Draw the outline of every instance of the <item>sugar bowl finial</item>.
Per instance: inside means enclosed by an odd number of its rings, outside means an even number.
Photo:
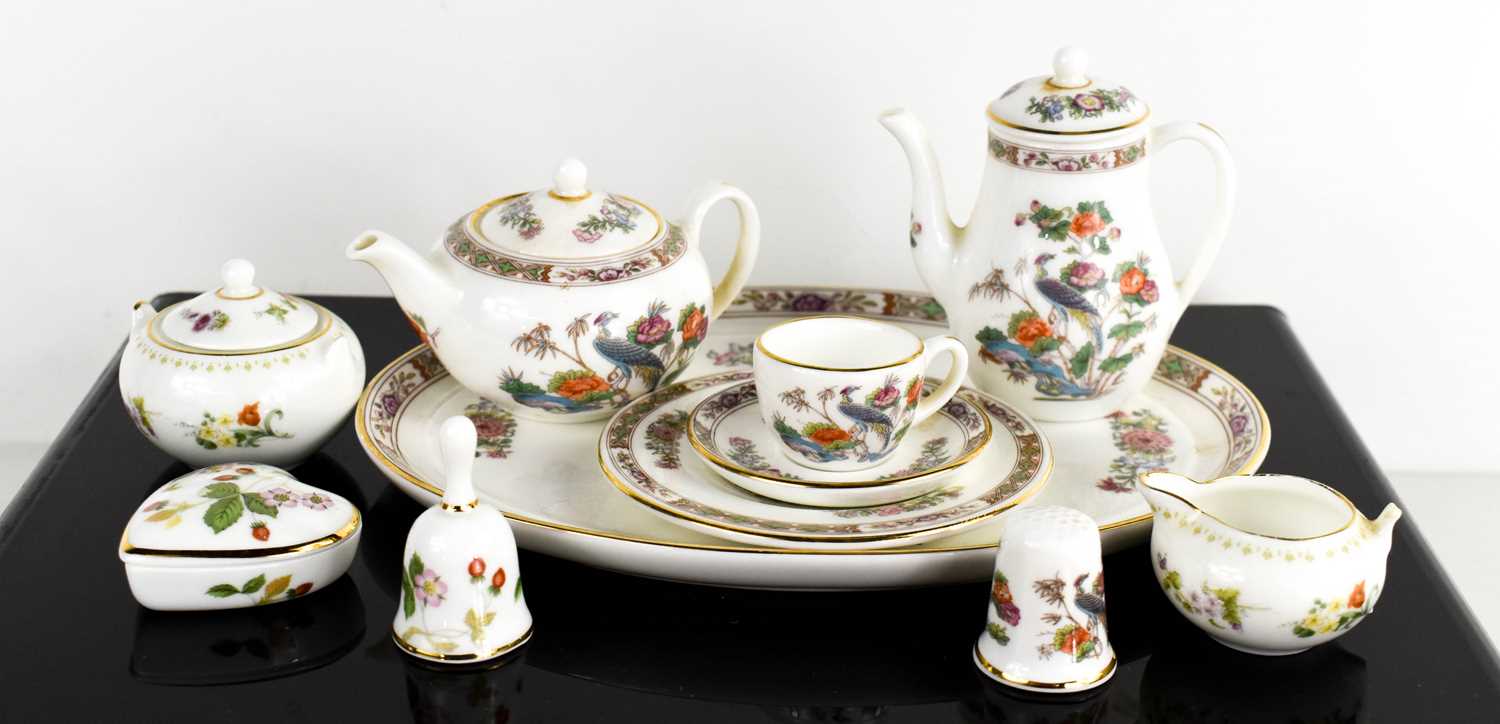
[[[402,562],[401,602],[393,622],[392,637],[401,650],[419,659],[446,664],[474,663],[500,657],[530,640],[533,621],[522,593],[515,540],[507,520],[496,508],[478,501],[471,477],[478,433],[469,418],[456,415],[444,421],[438,433],[444,467],[445,491],[441,502],[419,515],[409,532]]]
[[[245,259],[235,258],[227,261],[221,266],[220,273],[222,282],[221,293],[226,297],[233,299],[240,299],[253,297],[259,293],[260,289],[253,284],[255,269],[252,263]]]

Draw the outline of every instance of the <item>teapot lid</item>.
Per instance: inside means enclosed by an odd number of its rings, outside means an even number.
[[[628,196],[589,189],[586,166],[578,159],[566,159],[557,168],[551,188],[507,196],[491,201],[470,214],[460,226],[475,244],[492,250],[541,261],[570,260],[609,257],[641,249],[657,238],[665,228],[662,218],[654,209]]]
[[[254,284],[255,267],[245,259],[231,259],[223,264],[220,271],[222,286],[164,310],[152,321],[151,332],[158,341],[176,349],[213,354],[248,353],[292,346],[315,334],[323,326],[323,316],[312,303]]]
[[[1138,124],[1150,114],[1147,104],[1122,85],[1087,73],[1088,53],[1081,48],[1063,47],[1054,54],[1052,74],[1030,78],[1016,83],[989,104],[988,111],[991,119],[1007,127],[1044,134],[1077,135],[1115,131]]]

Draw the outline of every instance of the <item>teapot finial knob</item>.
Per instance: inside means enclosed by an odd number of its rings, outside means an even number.
[[[221,279],[223,283],[221,292],[225,297],[235,298],[250,297],[255,295],[260,291],[253,283],[255,271],[253,264],[247,260],[237,258],[226,261],[221,268]]]
[[[1073,46],[1066,46],[1061,48],[1054,54],[1053,63],[1054,73],[1048,82],[1053,86],[1060,88],[1080,88],[1088,85],[1090,81],[1086,75],[1089,58],[1087,51],[1081,48]]]
[[[554,177],[554,186],[552,190],[553,196],[564,199],[581,199],[590,195],[587,185],[587,169],[583,162],[575,158],[568,158],[560,163]]]

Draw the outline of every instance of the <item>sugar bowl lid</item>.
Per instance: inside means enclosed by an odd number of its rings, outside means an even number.
[[[347,499],[301,482],[280,468],[256,463],[230,463],[201,468],[169,482],[149,496],[127,524],[120,548],[121,557],[158,556],[169,558],[239,558],[310,552],[334,545],[350,538],[360,525],[360,513]]]
[[[628,196],[589,188],[586,166],[578,159],[566,159],[558,166],[551,188],[506,196],[490,202],[471,213],[459,224],[470,239],[481,247],[542,261],[570,260],[609,257],[641,249],[660,236],[666,226],[662,218],[653,208]]]
[[[1046,134],[1073,135],[1110,132],[1135,125],[1150,115],[1148,105],[1124,86],[1088,72],[1088,53],[1081,48],[1063,47],[1054,54],[1052,74],[1030,78],[1016,83],[989,104],[988,112],[991,119],[1006,127]]]
[[[297,345],[317,335],[329,322],[327,315],[312,303],[254,284],[254,265],[243,259],[230,259],[221,266],[222,286],[186,301],[166,308],[152,320],[150,331],[154,340],[166,346],[185,352],[212,354],[242,354],[275,350]]]

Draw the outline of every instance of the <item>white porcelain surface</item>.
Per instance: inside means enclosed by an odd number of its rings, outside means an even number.
[[[352,330],[334,314],[312,302],[255,285],[251,264],[239,259],[227,261],[222,270],[223,286],[158,312],[146,302],[136,303],[130,337],[121,356],[119,384],[126,410],[142,434],[163,451],[193,467],[236,461],[254,461],[290,467],[312,454],[341,426],[363,387],[365,366],[362,348]]]
[[[740,190],[723,184],[708,186],[691,200],[685,220],[668,224],[657,211],[634,199],[592,188],[582,164],[570,159],[559,167],[552,188],[498,198],[456,221],[424,256],[381,231],[364,232],[346,248],[347,258],[371,264],[385,279],[424,342],[430,344],[449,371],[470,390],[525,418],[567,422],[600,420],[639,395],[673,380],[690,364],[713,319],[735,298],[748,276],[759,247],[759,219],[752,200]],[[740,214],[740,233],[734,261],[716,286],[701,254],[700,230],[706,213],[720,201],[731,201]]]
[[[724,539],[755,545],[804,549],[847,550],[851,547],[872,550],[913,544],[948,535],[992,517],[1034,496],[1047,483],[1052,463],[1048,446],[1033,423],[981,393],[970,391],[968,401],[992,417],[993,434],[984,454],[956,474],[946,486],[922,496],[889,505],[833,509],[799,506],[752,495],[720,478],[701,461],[660,444],[666,435],[683,436],[690,411],[704,398],[728,385],[743,383],[749,374],[733,370],[690,379],[633,402],[606,425],[600,439],[600,463],[609,479],[620,491],[669,522]]]
[[[999,529],[991,521],[949,538],[903,548],[866,553],[828,553],[736,544],[669,524],[621,495],[598,473],[597,454],[601,425],[547,425],[519,419],[493,404],[485,405],[448,376],[432,353],[418,347],[399,358],[374,378],[357,408],[356,429],[367,454],[400,489],[425,504],[435,503],[442,490],[442,468],[432,432],[444,418],[467,411],[480,427],[480,458],[476,459],[475,480],[481,497],[505,510],[522,547],[620,572],[687,582],[740,587],[815,590],[875,589],[981,581],[990,576]],[[1100,485],[1114,474],[1131,481],[1138,466],[1158,466],[1202,478],[1255,471],[1269,446],[1269,424],[1253,394],[1240,383],[1203,359],[1173,349],[1152,385],[1127,405],[1121,419],[1042,426],[1056,453],[1052,480],[1036,501],[1081,508],[1099,522],[1106,552],[1144,541],[1149,533],[1150,510],[1134,487]],[[941,310],[929,296],[884,289],[749,288],[719,322],[687,376],[748,367],[754,338],[773,322],[822,311],[876,315],[927,335],[944,326]],[[1136,449],[1117,445],[1114,434],[1139,426],[1161,433],[1171,443],[1163,448],[1157,435],[1135,435]],[[683,456],[694,457],[684,436],[664,438],[663,445]]]
[[[775,447],[792,464],[818,470],[845,472],[866,470],[886,462],[902,448],[909,430],[937,411],[956,393],[967,371],[967,350],[955,339],[938,335],[924,340],[907,330],[880,321],[846,316],[825,315],[791,321],[768,328],[757,340],[753,363],[756,386],[762,393],[758,409],[764,424],[777,440]],[[921,395],[927,370],[942,357],[951,361],[946,376],[925,398]]]
[[[1180,475],[1155,472],[1142,478],[1143,492],[1155,511],[1151,542],[1153,569],[1164,591],[1180,613],[1219,642],[1245,652],[1266,655],[1293,654],[1341,636],[1371,614],[1385,586],[1386,566],[1394,525],[1402,513],[1394,504],[1388,504],[1376,520],[1368,520],[1342,495],[1322,483],[1287,475],[1232,476],[1200,483]]]
[[[1117,409],[1148,384],[1179,317],[1209,271],[1227,231],[1234,198],[1233,163],[1220,135],[1202,124],[1178,122],[1148,127],[1146,105],[1124,88],[1095,77],[1078,49],[1059,51],[1053,75],[1020,82],[991,104],[984,178],[967,226],[958,228],[950,219],[941,174],[924,129],[911,113],[898,109],[882,114],[879,121],[897,138],[908,158],[913,179],[912,250],[920,276],[948,312],[951,332],[971,348],[971,379],[1038,421],[1095,420]],[[1184,277],[1175,276],[1153,218],[1149,170],[1151,156],[1178,140],[1192,140],[1208,150],[1216,165],[1217,198],[1211,217]]]
[[[732,483],[763,496],[796,504],[826,507],[868,506],[905,500],[935,490],[983,452],[994,431],[988,417],[979,406],[960,395],[954,397],[935,414],[910,429],[910,443],[873,468],[852,472],[829,472],[791,466],[762,454],[780,444],[776,436],[764,426],[758,407],[757,390],[753,381],[726,385],[708,393],[691,411],[687,431],[691,448],[710,469]]]
[[[131,518],[121,538],[120,554],[133,596],[145,607],[160,610],[205,610],[246,607],[285,601],[326,587],[346,571],[357,549],[362,526],[360,512],[344,498],[299,481],[281,469],[262,464],[238,462],[211,466],[174,479],[151,494]]]
[[[499,657],[524,644],[532,634],[532,617],[524,598],[514,535],[503,513],[476,497],[471,475],[477,447],[476,426],[464,415],[446,418],[433,432],[442,455],[448,487],[440,501],[416,518],[408,534],[400,572],[402,593],[392,625],[392,638],[400,650],[418,658],[444,664],[474,663]]]
[[[978,638],[974,652],[975,665],[988,677],[1015,688],[1044,693],[1068,693],[1094,688],[1110,680],[1116,668],[1116,658],[1107,631],[1101,549],[1097,522],[1077,510],[1058,506],[1030,506],[1002,515],[1002,528],[992,580],[985,628]]]

